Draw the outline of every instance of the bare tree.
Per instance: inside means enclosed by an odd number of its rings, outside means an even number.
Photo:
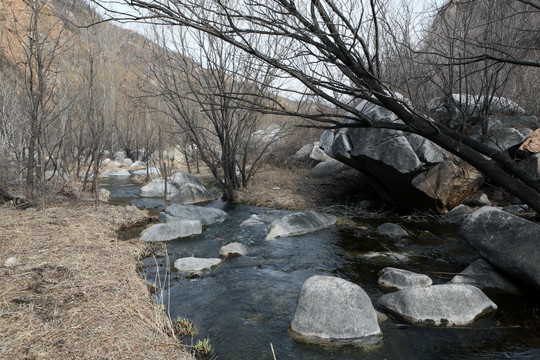
[[[164,98],[167,106],[166,113],[172,117],[192,148],[196,148],[202,160],[210,170],[227,200],[234,201],[236,193],[255,173],[269,153],[268,149],[287,133],[279,125],[269,133],[256,133],[261,123],[261,113],[256,110],[272,100],[272,84],[276,80],[275,71],[251,57],[247,56],[237,48],[204,33],[195,33],[176,28],[170,31],[161,33],[162,48],[154,48],[154,57],[151,69],[156,92]],[[191,51],[196,43],[196,51]]]
[[[54,98],[55,93],[57,69],[57,57],[66,41],[63,37],[63,27],[58,20],[46,12],[49,0],[25,0],[25,12],[19,13],[11,12],[14,32],[14,40],[8,42],[8,48],[13,59],[17,60],[17,70],[24,87],[22,94],[24,98],[28,121],[27,165],[26,184],[26,196],[30,199],[34,198],[35,183],[34,178],[41,179],[45,171],[44,164],[45,150],[44,137],[44,132],[53,122],[60,112]]]
[[[322,123],[322,127],[335,128],[356,126],[390,128],[417,134],[435,143],[468,162],[497,184],[540,212],[540,182],[524,170],[504,153],[461,134],[439,123],[435,123],[409,106],[385,83],[381,73],[381,39],[386,35],[381,24],[383,2],[378,0],[360,1],[323,0],[300,1],[278,0],[255,1],[251,0],[237,1],[208,0],[204,1],[153,1],[131,0],[124,2],[140,12],[136,15],[118,14],[122,18],[142,21],[151,19],[166,25],[182,25],[204,33],[226,42],[285,74],[298,80],[313,94],[342,110],[344,114],[338,117],[330,113],[322,113],[309,116],[312,120]],[[391,111],[403,121],[404,125],[374,122],[354,108],[357,99],[366,99]],[[275,48],[266,46],[267,41],[284,43],[289,51],[287,56],[275,53]],[[456,61],[467,61],[466,57]]]

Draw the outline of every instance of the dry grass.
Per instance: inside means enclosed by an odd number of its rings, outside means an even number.
[[[355,170],[348,170],[334,176],[325,178],[314,178],[309,175],[310,170],[302,167],[284,168],[267,166],[259,171],[248,187],[239,191],[237,201],[244,204],[281,209],[294,210],[316,209],[355,200],[349,198],[349,194],[354,194],[357,189],[365,185]]]
[[[0,237],[0,359],[188,359],[189,355],[179,347],[178,342],[167,334],[170,324],[162,308],[155,305],[149,293],[145,280],[139,276],[138,261],[147,248],[145,244],[136,239],[125,241],[117,240],[116,230],[122,225],[142,219],[148,215],[137,210],[129,211],[119,207],[101,206],[96,209],[92,206],[79,206],[65,205],[34,212],[0,209],[2,228]],[[12,267],[2,266],[8,257],[15,257],[18,263]]]

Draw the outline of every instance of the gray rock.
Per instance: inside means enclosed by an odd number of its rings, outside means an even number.
[[[121,167],[121,162],[119,162],[115,160],[111,161],[110,160],[107,164],[107,167],[112,168],[116,168]]]
[[[253,214],[247,220],[243,221],[240,225],[240,227],[247,227],[252,226],[265,225],[265,223],[261,220],[259,216],[255,214]]]
[[[217,198],[202,185],[188,183],[178,187],[178,192],[170,197],[171,202],[182,204],[195,204],[214,200]]]
[[[458,275],[454,276],[450,282],[456,284],[469,284],[486,290],[507,292],[513,294],[520,294],[521,290],[507,278],[499,272],[488,262],[483,259],[479,259],[472,263]]]
[[[376,228],[376,232],[382,235],[384,235],[396,237],[404,237],[408,236],[408,233],[403,228],[398,225],[391,223],[385,223]]]
[[[432,279],[426,275],[422,274],[415,273],[407,270],[390,267],[387,267],[382,270],[383,274],[379,277],[378,282],[381,286],[386,287],[391,289],[402,290],[409,287],[413,287],[432,286]]]
[[[228,244],[220,248],[220,256],[222,257],[226,257],[232,254],[237,254],[243,256],[247,255],[247,247],[243,244],[237,242],[233,242],[233,243]]]
[[[471,206],[476,207],[487,206],[491,206],[491,203],[486,194],[481,194],[465,202],[465,204]]]
[[[210,207],[203,207],[191,205],[185,205],[175,204],[167,207],[164,214],[160,214],[160,222],[165,222],[185,220],[199,220],[202,225],[210,225],[223,222],[228,216],[226,212],[222,210]]]
[[[129,158],[125,158],[121,163],[123,167],[130,167],[133,163],[133,161]]]
[[[522,144],[532,133],[534,131],[528,128],[514,127],[511,124],[503,123],[499,117],[489,117],[485,120],[488,125],[479,124],[472,127],[469,135],[475,139],[481,141],[490,146],[498,149],[502,151],[508,150],[510,148]],[[487,128],[487,132],[484,136],[483,131],[485,125]],[[512,119],[508,117],[505,119]]]
[[[5,267],[14,267],[17,263],[17,259],[15,257],[11,257],[7,259],[4,264]]]
[[[202,233],[202,226],[200,221],[196,220],[184,220],[182,221],[176,221],[168,223],[153,225],[144,231],[141,237],[141,240],[151,242],[167,241]]]
[[[129,166],[130,171],[131,170],[137,170],[146,169],[146,165],[143,161],[139,160],[138,160],[134,162]]]
[[[331,176],[343,171],[346,165],[339,161],[331,158],[318,164],[311,170],[310,175],[313,177],[319,178]]]
[[[125,151],[118,151],[116,152],[115,152],[113,157],[115,161],[120,162],[120,163],[126,158],[126,154]]]
[[[471,212],[472,214],[472,209],[469,207],[465,205],[461,204],[454,208],[444,215],[445,220],[452,224],[461,224],[467,215],[468,216]]]
[[[130,172],[129,171],[125,169],[115,170],[111,169],[107,169],[102,172],[102,176],[105,177],[128,177],[130,176]]]
[[[310,154],[310,158],[318,162],[324,162],[332,158],[328,155],[318,146],[313,146],[312,150]]]
[[[293,213],[271,223],[267,229],[267,233],[266,240],[271,240],[280,237],[300,235],[320,230],[331,226],[335,224],[337,220],[337,216],[320,213],[310,210],[307,211]]]
[[[291,159],[294,161],[297,161],[306,162],[310,160],[310,155],[316,145],[318,147],[319,142],[315,142],[313,143],[307,144],[305,145],[294,154]]]
[[[540,153],[536,153],[529,156],[526,161],[526,167],[529,172],[534,176],[538,178],[540,178]]]
[[[192,273],[199,274],[205,271],[208,271],[212,269],[212,267],[218,266],[222,260],[218,258],[203,258],[187,257],[185,258],[181,258],[176,260],[174,264],[175,269],[179,272],[186,273]]]
[[[412,254],[408,253],[396,252],[365,252],[367,253],[358,254],[357,256],[368,260],[372,263],[383,265],[392,265],[399,264],[403,265],[411,260]]]
[[[163,197],[165,189],[165,180],[162,178],[154,178],[151,182],[144,186],[140,190],[140,196],[145,197]],[[179,191],[177,187],[167,178],[167,198],[170,200],[172,196],[176,195]],[[146,176],[146,171],[143,175]]]
[[[504,206],[503,211],[516,215],[521,213],[529,211],[529,207],[525,204],[519,205],[518,204],[514,205]]]
[[[450,326],[460,326],[470,324],[483,315],[496,311],[497,307],[481,290],[471,285],[457,284],[446,284],[444,285],[436,285],[428,287],[411,287],[404,290],[384,295],[378,301],[379,306],[413,324],[437,325]]]
[[[493,207],[483,207],[474,212],[466,218],[460,229],[460,234],[486,259],[493,265],[508,275],[535,288],[540,290],[540,248],[538,244],[540,229],[540,225]]]
[[[108,189],[102,188],[101,187],[98,191],[98,196],[100,200],[100,201],[107,202],[109,201],[111,193]]]
[[[331,157],[335,157],[332,151],[332,147],[334,140],[334,132],[331,130],[327,130],[322,133],[322,134],[319,140],[319,147],[324,150],[325,153]]]
[[[167,197],[171,202],[185,205],[198,203],[215,200],[215,196],[206,189],[197,177],[191,174],[179,172],[167,179]],[[148,184],[142,187],[140,194],[144,197],[162,197],[164,193],[165,181],[162,177],[154,179]]]
[[[312,343],[338,345],[342,344],[371,345],[380,341],[382,334],[378,324],[376,313],[369,297],[362,288],[355,284],[339,278],[326,276],[311,276],[303,285],[297,301],[296,309],[290,328],[290,334],[295,340]]]
[[[382,199],[403,208],[412,208],[442,212],[459,204],[473,193],[481,183],[481,175],[471,167],[456,163],[455,158],[433,143],[417,135],[394,130],[375,128],[347,128],[335,133],[326,130],[321,137],[320,146],[332,157],[363,173],[369,182]],[[400,125],[404,124],[395,114],[368,101],[363,101],[356,108],[368,118],[374,121]],[[478,176],[464,176],[475,172]]]

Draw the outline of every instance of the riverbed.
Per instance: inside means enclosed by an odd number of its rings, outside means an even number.
[[[456,227],[426,222],[408,222],[403,219],[365,219],[365,227],[371,228],[389,220],[399,223],[413,235],[408,239],[395,239],[374,235],[373,231],[358,232],[346,227],[337,227],[302,236],[280,238],[265,242],[266,225],[239,227],[243,221],[256,213],[266,224],[290,212],[240,205],[230,205],[219,200],[205,205],[222,209],[230,215],[222,224],[208,226],[201,235],[169,242],[153,256],[144,261],[144,276],[160,288],[154,299],[163,303],[173,319],[179,316],[191,319],[199,330],[193,341],[209,337],[218,359],[273,359],[272,346],[277,359],[476,359],[540,359],[540,305],[529,296],[516,296],[488,294],[500,309],[493,316],[481,319],[469,327],[447,328],[408,325],[392,317],[380,324],[384,337],[379,346],[369,349],[347,346],[335,348],[298,343],[290,338],[288,331],[294,312],[297,297],[304,281],[312,275],[327,275],[340,277],[360,285],[374,302],[387,291],[377,286],[378,272],[386,266],[399,267],[429,275],[435,283],[445,283],[479,256],[458,234]],[[170,270],[175,260],[185,256],[218,257],[220,247],[231,242],[239,242],[249,247],[247,256],[226,258],[217,269],[198,277],[189,278]],[[129,183],[129,179],[108,179],[101,184],[112,192],[111,201],[121,205],[138,199],[138,187]],[[160,199],[149,202],[159,208]]]

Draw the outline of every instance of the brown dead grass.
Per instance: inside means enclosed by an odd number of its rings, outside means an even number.
[[[154,304],[144,279],[139,276],[138,261],[147,248],[145,244],[138,240],[121,241],[117,239],[116,230],[122,225],[135,222],[148,215],[138,210],[128,211],[120,207],[102,206],[96,209],[92,206],[62,205],[34,212],[0,209],[2,228],[0,237],[0,359],[189,359],[188,353],[181,349],[175,339],[167,335],[169,323],[162,308]],[[2,266],[8,257],[15,257],[18,263],[13,267]]]
[[[309,175],[310,169],[299,167],[288,168],[267,166],[258,172],[247,188],[241,190],[238,194],[237,202],[250,205],[280,209],[295,210],[316,209],[356,201],[355,196],[367,189],[365,182],[356,170],[350,169],[334,176],[323,178],[314,178]]]

